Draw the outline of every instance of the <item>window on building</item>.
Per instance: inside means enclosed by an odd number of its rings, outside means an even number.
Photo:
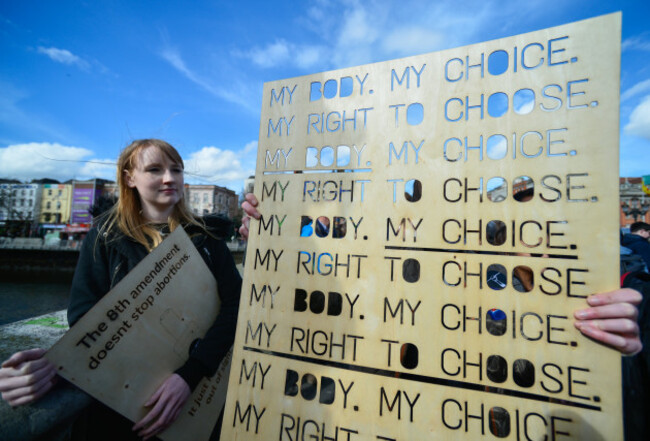
[[[57,204],[56,209],[59,210],[61,209],[61,202],[57,201]]]
[[[62,195],[62,191],[60,188],[58,191],[58,196],[61,196]]]
[[[47,210],[51,209],[51,203],[49,200],[46,204],[46,209],[49,209]]]
[[[207,203],[208,201],[208,195],[209,194],[205,193],[203,195],[203,203]]]
[[[52,189],[48,189],[48,196],[51,196],[52,194]]]

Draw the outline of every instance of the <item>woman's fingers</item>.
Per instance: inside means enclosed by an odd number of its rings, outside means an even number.
[[[50,390],[56,382],[56,371],[53,370],[48,372],[46,376],[40,378],[38,382],[34,383],[2,393],[2,398],[11,406],[17,406],[31,403],[37,400]]]
[[[638,336],[638,333],[634,334],[627,334],[615,332],[609,332],[601,328],[600,326],[607,328],[608,326],[603,324],[604,321],[601,321],[599,326],[595,326],[590,322],[576,322],[575,325],[584,335],[609,346],[617,350],[626,355],[632,355],[636,354],[642,350],[642,345]]]
[[[630,303],[614,303],[612,304],[604,304],[601,306],[595,306],[585,309],[577,311],[574,314],[575,318],[579,320],[594,320],[598,319],[621,318],[632,320],[636,320],[638,313],[637,307]]]
[[[250,193],[247,193],[244,200],[241,205],[242,208],[246,215],[242,219],[242,223],[238,231],[243,238],[247,240],[249,235],[250,223],[250,218],[252,217],[258,220],[261,216],[259,212],[256,207],[258,206],[258,201],[254,194]]]
[[[642,299],[640,292],[628,288],[624,288],[605,293],[597,294],[588,297],[587,302],[591,307],[576,311],[573,315],[576,319],[575,326],[585,335],[597,341],[614,348],[627,355],[632,355],[641,351],[642,345],[639,336],[639,328],[636,322],[638,311],[635,305],[639,304]]]
[[[46,377],[50,378],[56,374],[56,368],[50,361],[44,358],[37,359],[30,361],[24,361],[16,365],[13,361],[24,359],[20,357],[12,360],[13,357],[8,360],[7,367],[0,368],[0,392],[9,392],[15,389],[19,389],[39,383]]]
[[[619,334],[633,336],[639,334],[639,327],[637,323],[629,319],[619,318],[615,318],[611,319],[607,319],[583,321],[576,321],[575,324],[578,329],[588,326],[607,332],[611,332]]]
[[[619,303],[627,303],[635,305],[640,304],[642,297],[641,293],[633,289],[627,288],[622,288],[610,292],[595,294],[588,297],[587,301],[590,306],[596,306]]]
[[[242,223],[238,231],[240,231],[239,232],[243,239],[247,240],[248,238],[249,233],[250,219],[247,215],[242,218]]]
[[[246,215],[252,217],[256,219],[260,219],[260,214],[257,208],[259,203],[255,195],[251,193],[247,193],[245,196],[245,200],[242,202],[241,206]]]
[[[247,193],[245,196],[245,201],[247,202],[254,207],[257,207],[258,203],[259,203],[256,197],[253,193]]]
[[[46,349],[37,348],[18,352],[14,354],[8,359],[2,363],[2,368],[9,367],[15,367],[25,362],[41,359],[46,352]]]
[[[138,422],[133,426],[133,430],[138,432],[138,436],[142,436],[145,440],[156,435],[166,429],[170,424],[174,422],[191,393],[190,389],[186,382],[177,374],[172,374],[156,391],[145,404],[146,407],[153,405],[153,408]]]

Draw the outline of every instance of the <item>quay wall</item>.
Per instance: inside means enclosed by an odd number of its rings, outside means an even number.
[[[71,279],[79,256],[78,245],[73,248],[68,246],[58,247],[33,246],[25,247],[9,247],[0,243],[0,277],[7,279],[22,279],[34,277],[45,278]],[[227,244],[236,262],[242,262],[245,246],[235,242]]]
[[[0,248],[0,277],[13,279],[18,278],[46,276],[47,277],[71,278],[74,272],[79,255],[78,250],[58,249],[31,249],[9,248]]]
[[[91,398],[82,391],[61,379],[53,390],[33,404],[12,408],[4,400],[0,400],[0,440],[43,441],[69,441],[71,423],[78,413],[91,403]],[[60,338],[68,328],[64,310],[6,325],[0,326],[0,359],[4,360],[16,351],[35,347],[48,348]]]

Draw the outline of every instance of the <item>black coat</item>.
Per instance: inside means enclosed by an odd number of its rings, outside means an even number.
[[[193,390],[203,377],[208,377],[215,373],[221,361],[234,342],[241,286],[241,279],[229,250],[223,241],[206,234],[200,228],[190,225],[185,230],[216,279],[221,303],[221,309],[215,322],[203,338],[194,346],[188,359],[176,372],[184,379]],[[99,228],[93,226],[83,243],[72,283],[68,316],[71,327],[141,261],[148,253],[146,248],[130,238],[118,233],[100,235]],[[216,236],[221,236],[228,226],[222,221],[212,219],[209,231]]]
[[[641,271],[629,274],[624,278],[622,286],[634,289],[642,293],[643,298],[638,307],[639,314],[637,320],[640,330],[640,338],[643,345],[642,351],[634,356],[622,357],[623,391],[625,441],[637,441],[646,440],[650,429],[650,379],[650,275]]]

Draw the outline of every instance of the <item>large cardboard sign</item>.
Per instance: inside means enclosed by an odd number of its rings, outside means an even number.
[[[201,338],[214,322],[220,303],[215,279],[189,238],[182,228],[177,228],[84,316],[47,352],[47,357],[57,365],[59,374],[97,399],[133,421],[139,421],[149,411],[143,405],[168,376],[188,359],[190,346],[194,339]],[[178,419],[158,437],[164,440],[207,440],[224,405],[231,357],[230,351],[213,377],[203,379],[187,402]]]
[[[573,326],[573,311],[585,307],[588,294],[617,288],[618,263],[618,109],[621,15],[613,14],[554,28],[440,52],[268,83],[264,88],[255,188],[263,218],[253,222],[222,438],[230,440],[415,440],[436,439],[582,440],[621,439],[620,354],[584,338]]]

